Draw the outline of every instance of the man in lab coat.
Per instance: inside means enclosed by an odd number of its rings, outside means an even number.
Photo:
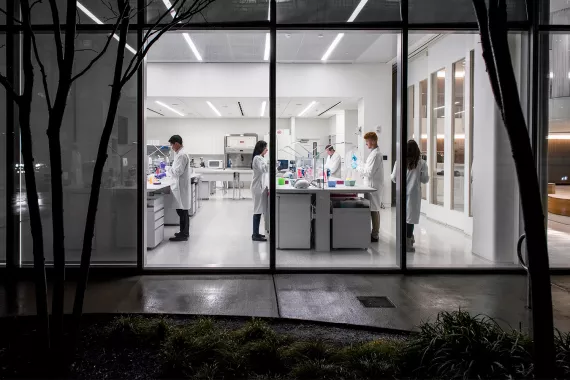
[[[170,238],[171,241],[187,241],[189,237],[189,211],[191,207],[191,195],[190,191],[191,181],[191,173],[188,156],[185,152],[182,138],[178,135],[174,135],[169,140],[171,148],[174,152],[174,160],[170,172],[172,181],[170,186],[171,192],[175,199],[175,204],[177,213],[180,219],[180,232],[175,234],[175,237]]]
[[[378,146],[378,135],[374,132],[367,132],[364,137],[367,148],[371,150],[364,166],[358,165],[353,161],[352,167],[362,174],[364,178],[364,185],[376,189],[376,192],[365,194],[365,198],[370,201],[370,207],[372,223],[372,227],[371,242],[379,242],[380,217],[381,203],[384,186],[384,180],[383,157]]]
[[[326,163],[325,168],[330,170],[330,176],[336,178],[341,178],[341,156],[337,153],[332,145],[327,145],[325,149],[328,155]]]

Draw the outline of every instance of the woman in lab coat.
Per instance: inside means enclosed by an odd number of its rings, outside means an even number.
[[[353,161],[352,167],[362,174],[364,178],[364,185],[376,189],[376,192],[365,194],[365,196],[370,202],[370,207],[372,223],[372,227],[371,242],[379,242],[380,217],[381,203],[383,193],[384,185],[383,157],[378,146],[378,135],[374,132],[367,132],[364,137],[367,146],[371,151],[367,158],[365,165],[363,166],[356,165],[356,161]]]
[[[266,141],[260,140],[257,143],[254,149],[252,162],[253,178],[251,186],[252,196],[254,204],[253,219],[253,228],[252,241],[267,241],[266,237],[259,233],[259,229],[261,218],[261,214],[264,214],[267,204],[267,191],[268,185],[266,179],[268,171],[268,165],[264,158],[268,150]]]
[[[407,159],[406,190],[406,246],[407,252],[415,252],[413,245],[415,241],[413,233],[414,229],[414,225],[419,223],[421,207],[421,184],[426,184],[429,180],[429,173],[427,163],[421,159],[419,146],[415,140],[409,140],[407,143]],[[396,162],[392,171],[391,178],[394,183],[396,182],[398,161]]]
[[[332,145],[327,145],[325,149],[328,155],[326,163],[325,168],[330,170],[330,176],[339,179],[341,178],[341,156],[337,153]]]

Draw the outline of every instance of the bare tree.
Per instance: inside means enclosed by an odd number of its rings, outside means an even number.
[[[46,349],[51,347],[54,359],[62,350],[63,334],[65,268],[65,246],[61,130],[69,93],[74,82],[89,72],[106,53],[113,39],[118,40],[114,72],[111,81],[111,94],[105,122],[99,145],[92,182],[85,229],[81,261],[81,276],[77,287],[73,311],[77,321],[81,315],[88,278],[93,238],[103,170],[107,159],[107,150],[123,88],[137,72],[150,48],[167,31],[185,26],[195,15],[200,13],[215,0],[172,0],[170,6],[161,13],[151,28],[145,32],[141,46],[125,67],[125,49],[131,21],[157,0],[148,0],[144,9],[132,9],[128,0],[100,0],[116,16],[111,19],[114,31],[106,37],[105,45],[83,69],[75,68],[75,49],[76,26],[78,22],[78,6],[76,1],[68,0],[66,7],[65,33],[60,29],[61,22],[56,0],[48,0],[53,26],[53,34],[58,66],[58,85],[52,102],[46,71],[40,55],[31,19],[32,9],[41,1],[20,0],[21,20],[13,19],[23,26],[22,43],[23,87],[20,94],[7,76],[0,75],[0,82],[10,94],[18,108],[22,140],[22,153],[24,164],[27,196],[33,242],[37,311]],[[32,145],[33,139],[30,122],[32,109],[32,96],[35,77],[34,59],[40,70],[48,112],[47,131],[50,161],[53,231],[54,279],[51,324],[48,310],[44,247],[42,228],[35,174]]]
[[[488,9],[484,0],[473,0],[481,37],[483,55],[495,100],[501,114],[510,142],[517,175],[528,251],[528,265],[532,287],[532,305],[535,370],[537,378],[552,378],[554,369],[554,338],[551,289],[545,221],[537,171],[528,131],[518,94],[517,85],[509,51],[506,6],[505,0],[490,0]]]

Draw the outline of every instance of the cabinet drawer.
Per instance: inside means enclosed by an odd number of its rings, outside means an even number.
[[[154,219],[155,221],[164,217],[165,212],[164,208],[162,208],[154,213]]]
[[[154,210],[155,212],[159,210],[164,208],[164,197],[162,196],[158,196],[156,197],[148,197],[147,200],[147,208],[155,209]]]
[[[164,217],[161,217],[161,218],[155,221],[154,224],[154,228],[156,229],[160,227],[164,226]]]

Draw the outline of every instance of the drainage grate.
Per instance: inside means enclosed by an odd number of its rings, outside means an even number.
[[[373,296],[369,297],[356,297],[365,308],[395,308],[395,306],[388,297],[382,296]]]

